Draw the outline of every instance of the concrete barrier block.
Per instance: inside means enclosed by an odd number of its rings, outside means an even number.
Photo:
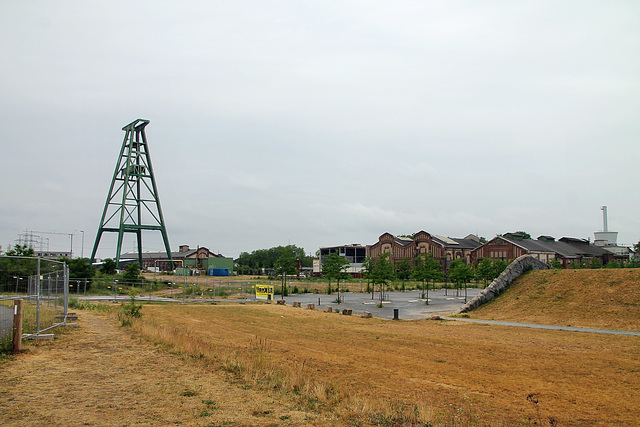
[[[324,310],[324,312],[331,313],[333,310],[331,306],[326,306]]]
[[[352,309],[343,309],[342,312],[343,315],[352,315]]]
[[[293,307],[295,307],[300,308],[301,307],[301,303],[299,302],[293,302]]]
[[[366,311],[362,313],[360,317],[365,318],[373,318],[372,313]]]
[[[307,304],[307,309],[311,310],[315,310],[315,304],[310,303],[312,304]]]

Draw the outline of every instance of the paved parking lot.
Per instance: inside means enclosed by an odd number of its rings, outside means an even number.
[[[327,306],[331,306],[333,310],[352,309],[355,316],[367,311],[375,317],[387,319],[394,319],[394,309],[398,309],[399,319],[412,319],[427,318],[434,314],[443,315],[451,314],[480,292],[478,288],[468,288],[465,295],[465,289],[455,290],[450,289],[446,290],[429,291],[429,305],[425,303],[426,299],[421,298],[421,291],[396,292],[387,292],[381,308],[377,308],[380,301],[380,293],[375,293],[372,298],[371,293],[341,293],[341,304],[336,303],[337,294],[328,295],[310,293],[306,294],[290,295],[284,298],[289,306],[298,301],[305,309],[308,303],[316,304],[316,309],[323,309]],[[152,297],[141,295],[136,298],[137,301],[162,302],[175,302],[200,303],[216,300],[204,300],[200,298],[190,299]],[[81,296],[79,299],[99,301],[114,301],[114,296]],[[128,296],[120,295],[115,299],[120,302],[129,300]],[[250,296],[244,301],[255,301],[255,296]],[[239,300],[226,300],[217,298],[216,301],[223,301],[234,302]],[[281,298],[276,295],[276,300]]]
[[[399,319],[413,319],[426,318],[434,314],[441,314],[446,315],[451,314],[480,292],[478,288],[467,288],[466,297],[464,288],[459,291],[448,289],[445,294],[445,290],[429,291],[429,305],[425,304],[426,300],[421,298],[421,291],[397,292],[385,293],[386,298],[381,309],[377,307],[380,301],[379,293],[374,294],[373,300],[371,294],[359,293],[347,293],[341,294],[342,303],[336,303],[337,294],[328,295],[320,294],[309,294],[291,295],[284,298],[289,306],[296,302],[300,302],[303,307],[310,303],[316,304],[316,308],[323,309],[327,306],[331,306],[335,310],[341,310],[348,307],[353,310],[354,315],[367,311],[375,317],[387,319],[393,319],[394,309],[398,309]]]

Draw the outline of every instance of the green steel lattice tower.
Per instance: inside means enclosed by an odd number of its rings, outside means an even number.
[[[94,262],[100,240],[104,232],[118,232],[115,262],[119,263],[124,233],[136,233],[137,243],[139,262],[142,268],[142,230],[153,230],[161,232],[167,255],[172,268],[173,264],[168,237],[163,217],[146,138],[145,127],[149,124],[149,120],[138,119],[122,128],[125,132],[125,136],[113,176],[95,241],[90,261]]]

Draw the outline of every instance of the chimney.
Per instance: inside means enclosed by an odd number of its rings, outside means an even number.
[[[604,232],[608,232],[607,210],[607,206],[602,206],[601,209],[603,212],[603,230]]]

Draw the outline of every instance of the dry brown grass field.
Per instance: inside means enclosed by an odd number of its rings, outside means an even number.
[[[114,318],[81,311],[80,327],[51,344],[30,346],[28,352],[0,365],[0,418],[9,425],[94,425],[341,425],[527,426],[532,425],[637,425],[640,418],[640,337],[581,333],[428,320],[410,321],[383,321],[268,304],[170,305],[144,305],[142,317],[129,328],[118,327]],[[498,312],[510,320],[637,330],[638,306],[625,296],[637,292],[635,271],[609,270],[611,277],[599,271],[531,272],[498,299],[472,316],[498,318]],[[617,289],[599,303],[582,299],[585,283]],[[557,278],[559,290],[547,292]],[[555,301],[561,289],[564,295],[559,304]],[[537,311],[544,311],[544,317],[535,317]],[[591,283],[589,272],[597,278]]]
[[[134,327],[138,332],[156,341],[172,345],[177,349],[225,364],[239,364],[238,371],[259,382],[282,378],[312,398],[329,404],[346,423],[355,414],[364,420],[381,419],[394,415],[388,402],[396,402],[401,410],[417,411],[424,422],[468,421],[473,425],[527,425],[530,419],[557,420],[560,425],[633,425],[640,417],[640,342],[638,338],[432,321],[397,322],[358,318],[272,305],[259,306],[148,306],[146,318]],[[538,400],[537,406],[526,399],[531,394]]]
[[[130,329],[120,327],[114,316],[102,315],[87,311],[79,311],[80,327],[66,331],[56,330],[56,341],[26,343],[26,352],[0,362],[0,424],[4,426],[176,426],[285,426],[290,425],[341,426],[329,412],[322,414],[301,408],[297,399],[277,390],[259,390],[240,382],[223,370],[180,352],[169,352],[134,335]]]

